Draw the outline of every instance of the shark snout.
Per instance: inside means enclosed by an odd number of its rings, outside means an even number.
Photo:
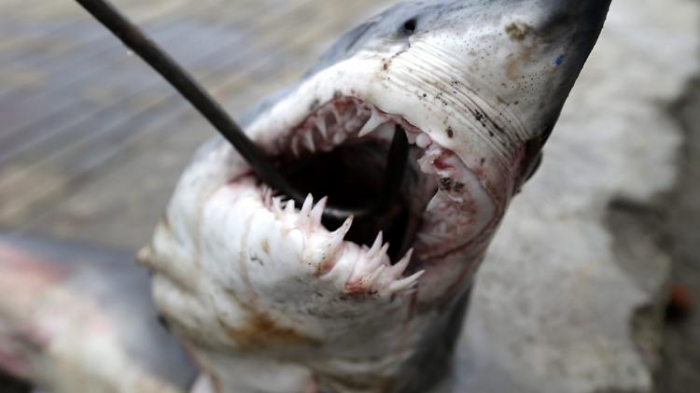
[[[542,35],[552,35],[554,39],[561,37],[570,37],[575,36],[579,41],[574,44],[592,47],[596,40],[604,22],[612,0],[549,0],[547,1],[538,1],[535,3],[542,3],[543,12],[540,13],[541,19],[539,26],[539,30]]]
[[[567,97],[595,44],[604,24],[611,0],[527,0],[510,3],[519,9],[502,20],[502,28],[509,42],[505,45],[508,49],[506,56],[494,58],[496,66],[505,65],[505,74],[516,88],[510,92],[511,100],[526,104],[521,106],[521,115],[531,132],[532,139],[540,141],[534,145],[543,144],[552,130]]]

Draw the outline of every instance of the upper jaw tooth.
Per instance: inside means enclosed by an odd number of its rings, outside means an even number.
[[[367,135],[376,129],[380,125],[387,121],[376,109],[372,109],[370,117],[359,132],[359,138]]]
[[[307,131],[309,132],[304,133],[304,141],[305,145],[310,152],[315,153],[316,149],[315,144],[313,139],[313,135],[311,131]]]
[[[325,122],[322,117],[317,118],[317,119],[315,124],[317,129],[318,129],[320,134],[322,135],[324,139],[328,136],[327,130]]]
[[[420,133],[417,137],[416,139],[416,143],[419,148],[424,149],[428,148],[432,143],[431,139],[428,135],[424,133]]]
[[[299,139],[295,138],[293,138],[291,144],[291,148],[292,152],[295,157],[299,157],[300,152],[299,147]]]
[[[333,115],[337,124],[339,125],[342,124],[342,118],[341,116],[336,109],[337,108],[331,108],[331,112]]]
[[[344,133],[342,132],[338,132],[333,135],[333,144],[337,146],[343,143],[347,137],[348,136]]]

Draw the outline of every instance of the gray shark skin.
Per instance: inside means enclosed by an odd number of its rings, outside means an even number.
[[[404,2],[373,18],[341,38],[298,83],[264,100],[242,119],[247,133],[309,196],[301,207],[259,183],[241,157],[219,138],[202,147],[182,177],[153,241],[138,256],[153,272],[153,294],[157,305],[204,372],[197,389],[227,392],[427,392],[449,369],[451,348],[459,329],[472,279],[510,201],[530,175],[568,95],[603,26],[610,1],[507,0],[503,1],[438,1]],[[320,221],[325,202],[376,197],[386,151],[397,124],[404,128],[411,144],[410,163],[402,192],[406,215],[407,239],[371,234],[372,242],[356,242],[345,237],[354,225],[351,218],[339,227],[326,227]],[[389,242],[403,242],[398,258],[388,253]]]

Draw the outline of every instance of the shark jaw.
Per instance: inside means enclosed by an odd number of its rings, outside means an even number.
[[[277,133],[268,131],[263,135],[274,135],[272,145],[262,144],[277,157],[281,167],[309,196],[301,207],[256,182],[250,172],[231,180],[228,186],[253,197],[259,208],[267,210],[277,221],[269,226],[289,226],[308,231],[304,237],[320,236],[335,244],[330,250],[322,250],[326,257],[320,271],[324,273],[344,264],[339,256],[348,252],[356,257],[356,264],[370,267],[357,269],[351,265],[344,268],[354,272],[348,279],[347,287],[356,287],[358,279],[373,282],[381,279],[383,268],[396,279],[405,278],[398,287],[407,288],[413,286],[421,273],[416,267],[459,251],[485,238],[484,233],[493,228],[496,213],[503,210],[503,205],[498,206],[496,200],[504,201],[507,197],[496,198],[483,186],[476,171],[467,167],[454,151],[443,147],[428,134],[408,121],[403,113],[388,113],[380,106],[366,101],[353,89],[354,96],[341,95],[337,89],[326,103],[316,105],[298,124]],[[354,223],[349,219],[338,228],[325,228],[321,223],[322,212],[328,201],[342,200],[347,205],[355,207],[379,197],[386,153],[397,125],[405,132],[411,145],[410,159],[401,199],[407,207],[407,217],[399,224],[412,228],[406,242],[410,249],[407,255],[391,261],[387,255],[389,248],[383,233],[358,233],[342,242]],[[410,254],[414,261],[407,271]],[[446,138],[454,138],[454,131],[444,131],[451,133]],[[403,272],[411,272],[411,277],[403,277]],[[407,251],[404,246],[400,254]]]
[[[475,272],[510,201],[527,178],[577,76],[600,31],[609,1],[530,0],[495,2],[469,1],[406,2],[378,16],[343,38],[308,76],[291,88],[263,103],[246,124],[247,133],[298,187],[312,195],[299,207],[259,182],[243,159],[221,140],[204,146],[181,178],[164,220],[157,228],[152,242],[139,256],[153,271],[153,295],[158,308],[220,391],[308,392],[313,391],[394,392],[410,385],[422,393],[434,378],[413,375],[410,370],[430,359],[448,364],[449,350],[436,354],[458,334],[460,317]],[[404,129],[411,144],[410,161],[402,191],[407,241],[399,243],[392,233],[351,233],[356,224],[349,220],[333,228],[319,222],[326,203],[354,206],[378,196],[388,144],[397,125]],[[285,380],[278,386],[250,374],[251,367],[260,368]]]
[[[429,342],[449,330],[445,323],[456,304],[460,304],[519,179],[522,149],[494,147],[495,141],[475,137],[470,130],[494,134],[504,145],[521,146],[519,132],[509,131],[506,108],[493,109],[471,91],[471,84],[453,78],[425,85],[441,87],[415,90],[416,82],[375,91],[371,82],[363,86],[352,82],[365,80],[357,75],[337,80],[351,69],[384,72],[382,60],[367,58],[349,60],[316,75],[246,128],[254,140],[277,161],[285,173],[308,185],[310,195],[300,207],[259,182],[238,155],[223,143],[207,147],[197,155],[197,163],[185,174],[166,219],[157,229],[153,244],[141,256],[154,271],[154,299],[176,333],[189,342],[198,362],[228,391],[255,391],[239,384],[245,379],[235,371],[241,364],[239,353],[258,353],[312,370],[311,376],[297,376],[305,386],[316,384],[343,389],[348,386],[393,386],[404,365]],[[354,224],[351,219],[334,229],[320,224],[324,205],[346,192],[370,193],[386,159],[386,152],[397,124],[404,129],[411,144],[410,163],[402,192],[409,214],[405,224],[413,227],[407,242],[390,258],[390,237],[374,232],[367,243],[345,238]],[[339,193],[326,188],[331,178],[345,178],[354,167],[362,179],[360,192],[342,186]],[[324,169],[322,157],[342,163],[327,176],[316,177]],[[387,78],[397,81],[402,60],[398,55]],[[211,359],[220,351],[229,352],[232,357]],[[478,103],[478,116],[464,110]]]
[[[383,240],[395,240],[385,234],[359,234],[365,244],[357,244],[350,239],[341,243],[329,254],[338,257],[347,249],[365,269],[349,266],[348,287],[357,287],[357,281],[382,282],[376,290],[386,289],[389,282],[381,272],[386,271],[405,288],[413,288],[424,268],[454,254],[475,256],[473,249],[488,241],[512,195],[527,132],[518,121],[517,109],[489,102],[502,102],[490,96],[482,98],[475,93],[476,81],[464,79],[445,58],[418,43],[388,59],[376,53],[363,53],[317,74],[299,86],[293,93],[248,127],[248,132],[280,165],[310,196],[304,206],[298,206],[253,181],[249,171],[229,182],[231,186],[240,187],[241,180],[249,180],[246,189],[262,209],[266,209],[281,222],[307,220],[307,225],[297,225],[329,239],[340,239],[351,229],[352,221],[348,221],[339,228],[324,228],[319,221],[325,203],[344,199],[343,203],[359,205],[379,196],[386,153],[396,126],[404,130],[411,145],[410,163],[402,191],[402,200],[408,207],[408,216],[403,224],[411,228],[408,240],[392,261],[387,255],[389,244],[382,244]],[[329,259],[320,271],[327,272],[344,263]],[[484,89],[481,95],[491,93]]]

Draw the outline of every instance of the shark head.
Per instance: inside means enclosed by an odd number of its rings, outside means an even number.
[[[510,202],[536,167],[543,146],[603,26],[610,0],[466,0],[458,1],[410,1],[399,4],[364,23],[341,38],[298,83],[262,101],[242,120],[247,133],[274,161],[289,180],[310,195],[301,207],[261,183],[238,153],[219,139],[203,145],[182,177],[162,223],[158,226],[152,243],[141,252],[140,259],[154,270],[153,295],[166,319],[187,344],[214,384],[226,391],[306,392],[313,389],[367,392],[424,391],[438,377],[414,379],[412,369],[433,363],[437,375],[446,368],[451,340],[458,334],[465,300],[475,272]],[[385,158],[396,126],[405,131],[411,146],[400,200],[403,213],[388,224],[386,234],[353,229],[352,219],[331,227],[320,222],[326,203],[354,207],[380,197]],[[252,367],[278,376],[272,380],[249,375]]]

